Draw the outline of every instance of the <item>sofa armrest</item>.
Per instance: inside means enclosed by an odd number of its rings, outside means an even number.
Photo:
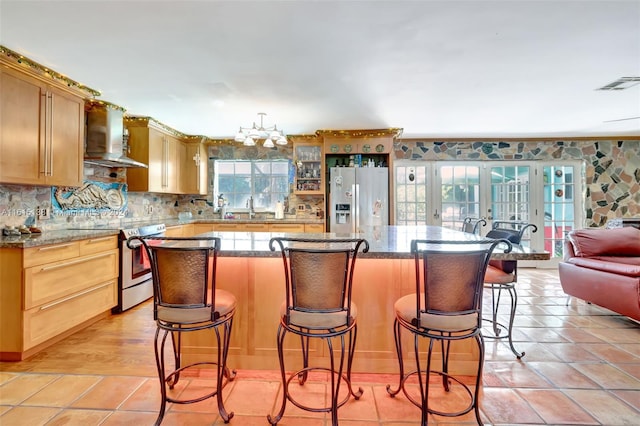
[[[567,262],[569,259],[576,256],[575,254],[574,247],[570,240],[566,238],[563,243],[563,261]]]

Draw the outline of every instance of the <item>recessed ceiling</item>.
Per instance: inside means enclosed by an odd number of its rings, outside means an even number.
[[[258,112],[266,112],[265,125],[275,124],[289,134],[308,134],[320,129],[404,128],[403,137],[506,137],[640,135],[640,84],[625,90],[603,91],[595,89],[624,76],[640,76],[640,1],[172,1],[22,1],[2,0],[0,7],[0,44],[103,93],[100,99],[125,107],[129,114],[150,116],[185,133],[215,137],[233,137],[238,128],[259,120]]]

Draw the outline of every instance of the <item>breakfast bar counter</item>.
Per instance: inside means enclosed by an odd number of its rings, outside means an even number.
[[[415,291],[414,262],[409,250],[410,240],[418,238],[441,239],[475,239],[473,235],[437,227],[386,226],[373,228],[362,234],[298,234],[247,232],[213,232],[200,235],[221,237],[221,250],[217,268],[218,287],[233,292],[238,301],[231,339],[229,366],[236,369],[278,370],[276,339],[280,306],[285,297],[283,267],[279,252],[269,251],[269,239],[274,236],[284,236],[310,238],[340,238],[363,237],[370,243],[370,252],[359,254],[354,273],[353,300],[358,307],[358,332],[353,372],[397,373],[398,368],[393,335],[394,303],[398,298]],[[215,353],[215,338],[211,333],[194,332],[183,335],[183,356],[185,362],[210,360]],[[452,343],[450,358],[452,371],[462,374],[474,374],[478,355],[476,345],[470,340]],[[512,254],[496,252],[493,257],[499,258],[544,260],[550,255],[517,247]],[[285,342],[285,353],[290,353],[292,366],[299,367],[299,340],[287,335]],[[328,362],[326,345],[318,343],[310,349],[311,357]],[[404,354],[408,361],[414,356],[412,351]],[[413,348],[413,343],[407,342],[404,348]]]

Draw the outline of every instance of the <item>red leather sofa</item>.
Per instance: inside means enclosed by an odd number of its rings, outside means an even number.
[[[571,231],[564,242],[563,260],[559,265],[559,275],[562,287],[566,294],[579,298],[636,320],[640,322],[640,230],[632,226],[612,229],[596,229],[590,228]]]

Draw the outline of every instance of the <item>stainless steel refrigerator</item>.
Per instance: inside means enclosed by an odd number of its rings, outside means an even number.
[[[389,170],[385,167],[334,167],[330,169],[329,220],[329,232],[344,233],[356,233],[367,227],[389,225],[389,191],[388,186]]]

